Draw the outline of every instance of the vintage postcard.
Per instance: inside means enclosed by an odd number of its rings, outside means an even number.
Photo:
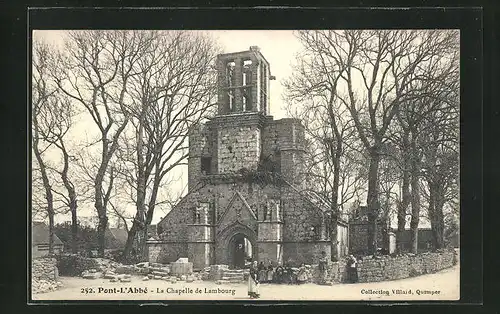
[[[459,198],[460,32],[452,29],[321,30],[36,30],[32,32],[31,107],[32,113],[31,300],[237,300],[256,303],[263,300],[368,301],[427,301],[460,299]]]

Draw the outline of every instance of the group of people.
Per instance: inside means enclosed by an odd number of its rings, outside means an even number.
[[[250,268],[250,274],[248,280],[248,295],[252,298],[260,298],[259,289],[260,283],[294,284],[302,284],[308,281],[307,270],[304,263],[297,269],[293,269],[288,263],[283,266],[279,265],[276,268],[270,260],[266,265],[262,262],[253,261]],[[319,284],[327,284],[328,280],[328,260],[326,252],[322,252],[318,263],[319,275]],[[347,260],[347,281],[350,283],[355,283],[358,281],[357,266],[357,259],[352,255],[350,255]]]
[[[301,284],[306,282],[308,278],[307,275],[307,269],[304,264],[301,265],[297,271],[296,271],[288,264],[284,266],[278,265],[276,268],[270,260],[266,266],[263,262],[254,261],[250,268],[250,274],[248,280],[248,295],[252,298],[260,298],[259,289],[260,283],[292,284]]]
[[[260,262],[257,267],[258,275],[259,282],[267,283],[288,284],[299,284],[303,283],[307,281],[307,269],[303,263],[298,269],[293,269],[288,263],[283,266],[279,265],[275,268],[270,260],[267,265],[264,265],[264,262]]]

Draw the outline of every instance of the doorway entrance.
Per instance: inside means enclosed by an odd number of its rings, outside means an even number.
[[[248,263],[252,260],[254,256],[253,247],[251,242],[243,233],[239,233],[234,235],[231,239],[229,243],[229,247],[231,258],[231,267],[235,269],[241,269],[245,268]]]

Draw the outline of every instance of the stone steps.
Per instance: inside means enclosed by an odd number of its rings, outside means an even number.
[[[245,275],[249,271],[247,270],[237,269],[239,270],[224,270],[222,273],[221,279],[221,283],[238,283],[244,281]]]
[[[244,277],[243,276],[239,277],[228,277],[224,276],[220,279],[222,280],[226,280],[243,281],[244,279]]]
[[[163,271],[153,271],[151,274],[155,276],[169,276],[169,272]]]

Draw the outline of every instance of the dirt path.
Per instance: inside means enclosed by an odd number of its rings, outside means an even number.
[[[433,274],[393,281],[371,283],[341,284],[330,286],[322,286],[314,284],[290,285],[264,284],[260,285],[261,300],[371,300],[375,301],[396,300],[459,300],[459,265]],[[33,300],[190,300],[249,300],[247,293],[247,287],[244,283],[218,285],[213,282],[203,281],[189,283],[183,282],[171,283],[159,280],[142,281],[140,277],[133,277],[131,283],[110,282],[106,279],[98,279],[92,280],[70,277],[61,277],[61,282],[65,285],[60,290],[42,294],[33,295]]]

